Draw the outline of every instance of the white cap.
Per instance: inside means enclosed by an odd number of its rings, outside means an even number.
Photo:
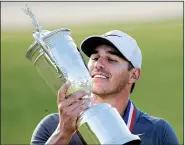
[[[100,45],[105,44],[113,47],[118,49],[122,54],[135,68],[139,68],[141,69],[142,60],[142,56],[141,51],[137,44],[136,40],[134,39],[130,36],[118,30],[114,30],[101,35],[94,35],[87,38],[81,43],[81,49],[89,58],[92,53],[94,48],[95,48]]]

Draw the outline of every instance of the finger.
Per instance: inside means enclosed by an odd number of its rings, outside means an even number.
[[[78,101],[77,101],[70,106],[66,106],[62,105],[64,106],[61,105],[59,109],[61,114],[62,114],[66,117],[65,118],[69,116],[72,116],[72,111],[74,110],[81,105],[85,104],[86,100],[80,100]],[[62,101],[61,104],[63,103]]]
[[[66,99],[66,103],[69,103],[66,105],[71,105],[72,104],[78,100],[84,99],[82,98],[85,96],[90,95],[90,91],[78,91],[76,92],[71,95]]]
[[[86,104],[87,102],[89,108],[93,103],[91,99],[89,98],[84,98],[86,99],[79,100],[75,102],[69,106],[67,106],[66,101],[60,102],[58,106],[58,107],[60,114],[69,114],[69,115],[77,108],[81,105]]]
[[[81,105],[86,104],[88,104],[89,108],[90,106],[91,102],[90,98],[85,98],[87,99],[79,100],[77,101],[67,108],[72,112],[73,111]]]
[[[88,98],[82,98],[86,95],[87,95],[88,92],[85,92],[79,91],[75,93],[68,98],[64,100],[61,102],[60,101],[58,105],[61,104],[59,105],[63,107],[62,108],[66,107],[71,106],[74,104],[76,104],[76,102],[80,103],[80,100],[83,100]],[[89,98],[87,99],[89,100]]]
[[[80,100],[76,102],[70,106],[69,107],[65,107],[64,111],[63,109],[61,114],[59,113],[61,117],[62,118],[66,118],[64,119],[69,121],[70,120],[71,125],[75,127],[76,125],[77,118],[82,114],[80,113],[83,113],[88,107],[89,109],[89,102],[91,102],[91,99],[90,98],[86,99]]]
[[[59,107],[60,114],[63,115],[64,115],[65,118],[69,118],[69,116],[72,116],[72,112],[77,108],[82,105],[87,104],[90,102],[90,99],[85,99],[77,101],[70,106],[66,106],[62,105],[64,104],[64,101],[60,103],[58,107]]]
[[[89,108],[89,102],[85,102],[85,103],[80,105],[75,109],[72,111],[72,115],[73,115],[75,119],[77,119],[81,113],[85,111],[85,110]]]
[[[68,90],[71,84],[69,81],[63,85],[59,90],[57,96],[57,102],[58,104],[64,100],[65,100],[67,90]]]

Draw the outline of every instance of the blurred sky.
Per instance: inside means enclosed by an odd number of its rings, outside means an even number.
[[[71,25],[84,24],[101,23],[118,22],[116,21],[126,22],[136,20],[147,21],[151,20],[162,19],[172,17],[183,17],[183,6],[182,2],[1,2],[1,27],[3,31],[5,30],[20,29],[18,28],[25,29],[29,27],[33,27],[31,20],[20,8],[25,8],[26,3],[30,7],[35,14],[41,26],[49,26],[60,25]]]

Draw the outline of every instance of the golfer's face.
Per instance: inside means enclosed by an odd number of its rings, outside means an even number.
[[[98,95],[108,95],[116,93],[122,89],[128,84],[129,76],[128,66],[128,62],[121,57],[118,56],[118,54],[117,50],[109,46],[105,45],[101,45],[94,49],[94,51],[90,57],[88,64],[88,67],[90,71],[92,77],[93,83],[93,93],[97,94]]]

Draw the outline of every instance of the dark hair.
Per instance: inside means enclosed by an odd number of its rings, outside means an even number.
[[[128,71],[129,71],[135,67],[129,62],[128,65]],[[131,88],[130,93],[132,93],[134,89],[135,85],[135,83],[133,83]]]

